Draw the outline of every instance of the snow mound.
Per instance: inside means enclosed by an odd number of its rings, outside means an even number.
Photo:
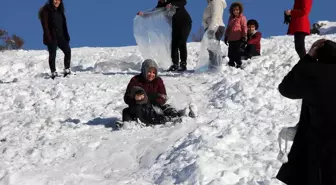
[[[234,185],[280,185],[281,183],[274,178],[281,164],[277,159],[278,150],[277,135],[283,126],[294,126],[298,120],[301,102],[283,98],[278,92],[277,87],[281,80],[299,59],[294,49],[293,36],[278,36],[262,40],[262,55],[243,62],[246,67],[242,70],[223,65],[218,72],[194,73],[190,70],[194,69],[198,60],[200,45],[196,43],[188,43],[188,71],[183,73],[159,72],[164,81],[169,98],[169,103],[180,109],[186,107],[191,103],[195,104],[198,110],[198,117],[194,119],[184,117],[182,123],[143,128],[131,122],[125,129],[116,130],[115,121],[120,120],[122,111],[126,106],[122,99],[127,84],[133,75],[139,73],[142,59],[137,47],[103,48],[73,48],[72,53],[72,69],[77,74],[66,78],[61,77],[54,80],[45,77],[49,74],[47,51],[7,51],[0,54],[0,78],[5,83],[0,83],[0,185],[50,185],[55,184],[112,185],[192,184],[215,185],[219,184]],[[312,35],[307,37],[306,49],[317,39],[322,38],[336,40],[336,35]],[[57,53],[57,67],[60,72],[63,68],[63,54]],[[228,47],[221,43],[225,55]]]

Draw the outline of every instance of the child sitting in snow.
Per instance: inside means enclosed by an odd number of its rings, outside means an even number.
[[[130,81],[127,87],[124,97],[124,101],[129,107],[124,109],[122,115],[122,121],[135,121],[139,120],[147,125],[159,124],[163,124],[169,121],[179,122],[183,121],[179,118],[185,114],[185,110],[178,111],[166,103],[167,99],[167,95],[166,91],[165,86],[162,80],[158,75],[158,67],[155,61],[150,59],[148,59],[143,62],[140,74],[133,77]],[[192,111],[190,111],[189,116],[193,117],[194,116]]]
[[[224,41],[227,46],[229,43],[228,53],[229,61],[228,65],[231,66],[235,67],[240,68],[242,64],[240,50],[242,42],[246,42],[247,40],[247,27],[246,18],[243,14],[243,5],[239,2],[235,2],[231,4],[230,9],[230,15],[227,27],[225,34],[225,39]]]
[[[144,89],[138,86],[133,86],[130,93],[131,97],[134,97],[134,102],[136,103],[123,110],[123,121],[137,121],[138,118],[142,123],[149,124],[162,124],[166,122],[166,120],[162,110],[158,107],[154,106],[154,105],[149,103],[147,94],[146,93]]]
[[[253,57],[254,56],[260,56],[261,46],[260,42],[262,37],[262,36],[261,32],[258,31],[259,25],[257,21],[253,19],[252,19],[247,22],[248,29],[247,34],[247,42],[243,43],[242,46],[242,51],[241,55],[242,55],[244,59],[249,59]]]

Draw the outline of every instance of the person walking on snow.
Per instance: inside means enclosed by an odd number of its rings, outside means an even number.
[[[208,39],[215,39],[218,41],[219,51],[220,49],[220,45],[219,40],[223,37],[225,30],[225,26],[223,22],[223,16],[224,10],[227,6],[226,1],[224,0],[207,0],[208,5],[207,6],[204,11],[203,16],[203,21],[202,21],[205,32],[207,32]],[[210,66],[215,65],[216,54],[212,51],[208,49],[209,55]]]
[[[294,35],[294,37],[295,49],[300,58],[304,58],[302,57],[305,56],[306,52],[305,45],[305,37],[310,34],[310,25],[309,16],[312,6],[312,0],[295,0],[293,9],[291,10],[286,10],[285,12],[285,16],[288,16],[287,21],[285,17],[285,22],[287,25],[289,21],[288,35]]]
[[[187,49],[187,40],[189,36],[192,26],[192,20],[188,12],[185,7],[188,1],[185,0],[158,0],[157,8],[161,7],[172,8],[172,6],[176,6],[176,12],[172,18],[172,30],[171,53],[171,57],[173,65],[171,65],[168,71],[183,71],[187,70],[187,58],[188,54]],[[143,15],[143,12],[139,12],[138,15]]]
[[[243,7],[242,3],[238,2],[235,2],[231,4],[230,9],[230,16],[228,22],[227,28],[225,33],[225,37],[224,41],[226,45],[229,45],[228,51],[228,55],[229,59],[228,65],[234,67],[241,68],[242,63],[241,58],[240,48],[242,43],[247,41],[247,27],[246,18],[243,14]]]
[[[70,69],[71,55],[71,49],[69,44],[70,38],[67,26],[66,17],[64,13],[64,7],[63,0],[49,0],[49,2],[41,8],[39,12],[39,16],[43,30],[43,43],[47,46],[49,54],[49,65],[51,72],[51,77],[54,79],[57,75],[55,60],[56,60],[56,52],[58,47],[63,51],[64,55],[64,77],[71,73]]]

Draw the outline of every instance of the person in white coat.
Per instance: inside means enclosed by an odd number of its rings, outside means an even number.
[[[207,6],[204,11],[203,16],[203,20],[202,22],[208,39],[210,44],[208,49],[209,55],[209,63],[210,61],[209,68],[211,68],[209,69],[218,67],[222,62],[222,56],[219,54],[221,50],[220,44],[220,40],[223,36],[225,32],[225,26],[223,20],[223,16],[224,10],[227,6],[226,1],[224,0],[207,0],[208,5]],[[216,45],[214,46],[210,46],[211,45]]]
[[[224,34],[225,28],[225,26],[223,20],[223,16],[224,10],[227,6],[226,1],[224,0],[207,0],[208,5],[207,6],[204,11],[203,16],[203,21],[202,21],[205,31],[207,31],[209,39],[215,38],[219,41]]]

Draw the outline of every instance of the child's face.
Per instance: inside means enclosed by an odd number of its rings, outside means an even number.
[[[255,25],[248,25],[248,31],[249,33],[253,33],[255,30]]]
[[[239,16],[240,12],[240,8],[237,6],[233,8],[233,12],[234,16]]]
[[[154,80],[156,76],[156,69],[154,68],[150,68],[147,74],[147,80],[150,81]]]
[[[144,94],[136,94],[135,96],[135,100],[138,101],[142,100],[146,97],[145,96]]]

